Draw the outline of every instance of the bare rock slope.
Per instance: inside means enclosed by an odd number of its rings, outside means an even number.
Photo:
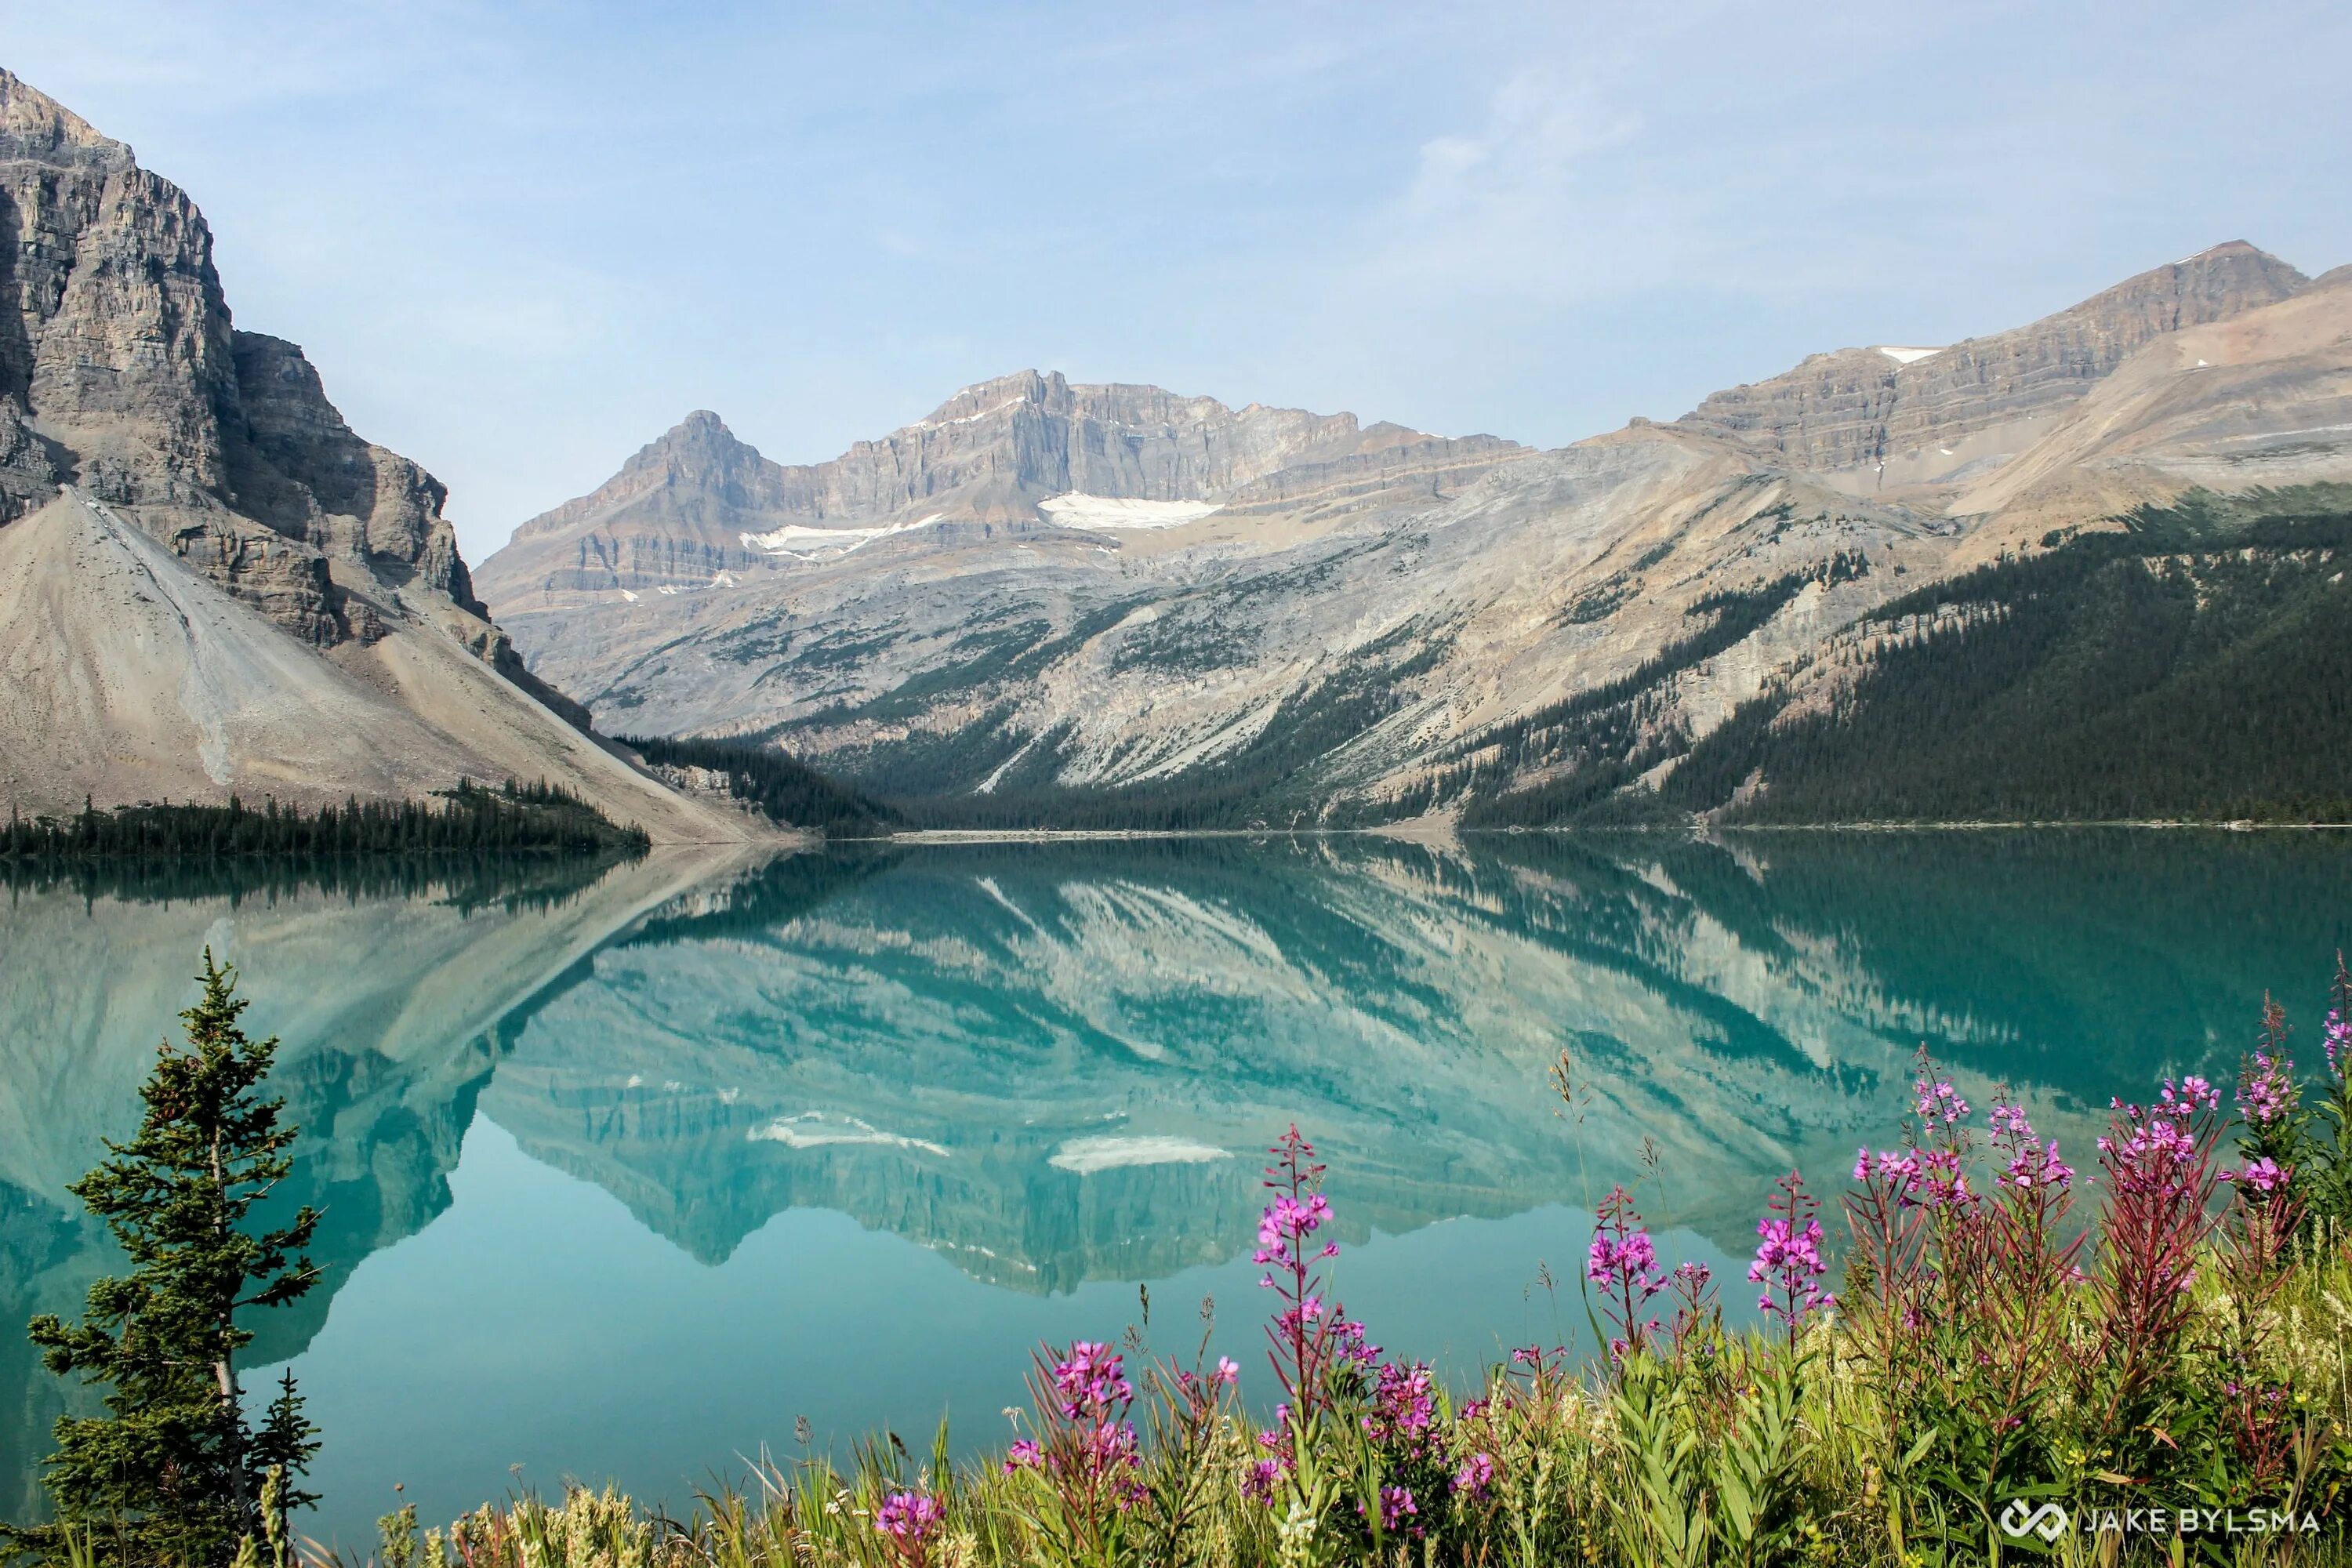
[[[2231,489],[2352,478],[2344,273],[2317,280],[2236,241],[2145,273],[2031,325],[1952,347],[1850,349],[1706,401],[1696,413],[1538,454],[1483,437],[1454,442],[1379,425],[1023,374],[966,389],[922,422],[814,468],[770,464],[700,413],[646,449],[603,490],[536,519],[482,569],[484,590],[538,668],[637,731],[766,735],[880,789],[961,801],[981,819],[1070,819],[1074,805],[1183,800],[1183,819],[1274,822],[1391,816],[1544,780],[1572,745],[1632,757],[1663,732],[1700,739],[1743,702],[1847,645],[1874,607],[1936,578],[2192,486]]]
[[[350,430],[296,344],[235,329],[212,259],[211,231],[187,195],[50,99],[0,70],[0,799],[28,815],[82,804],[266,794],[294,802],[423,793],[469,776],[548,778],[663,837],[740,837],[738,820],[678,796],[585,733],[586,711],[531,675],[476,596],[432,475]]]

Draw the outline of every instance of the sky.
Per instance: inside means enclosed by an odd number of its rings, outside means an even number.
[[[708,406],[772,458],[815,462],[922,416],[962,385],[1024,367],[1549,445],[1688,409],[1710,390],[1777,374],[1809,353],[1861,343],[1939,344],[2016,325],[2220,240],[2246,238],[2315,274],[2352,259],[2351,6],[2329,4],[1754,5],[1603,5],[1486,0],[1223,5],[469,3],[466,0],[0,0],[0,62],[120,140],[199,202],[238,325],[300,342],[353,427],[439,475],[467,558],[478,563],[522,520],[593,487],[689,410]]]

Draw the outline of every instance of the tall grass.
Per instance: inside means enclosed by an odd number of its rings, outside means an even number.
[[[762,1462],[678,1519],[647,1512],[609,1490],[509,1501],[421,1534],[413,1508],[383,1521],[382,1568],[926,1568],[1251,1564],[1868,1564],[2352,1562],[2352,1256],[2344,1196],[2352,1186],[2352,980],[2340,972],[2315,1105],[2308,1114],[2273,1012],[2230,1110],[2201,1079],[2165,1083],[2149,1105],[2118,1103],[2084,1176],[2001,1095],[1983,1121],[1922,1055],[1912,1114],[1894,1147],[1860,1152],[1843,1191],[1825,1205],[1793,1172],[1764,1199],[1748,1283],[1759,1289],[1759,1329],[1727,1327],[1717,1282],[1698,1265],[1664,1271],[1632,1196],[1617,1190],[1600,1208],[1581,1283],[1597,1351],[1530,1344],[1460,1391],[1439,1384],[1425,1363],[1386,1357],[1330,1292],[1325,1171],[1295,1129],[1274,1150],[1255,1260],[1266,1272],[1268,1366],[1282,1400],[1269,1426],[1248,1419],[1232,1362],[1154,1354],[1139,1338],[1041,1349],[1016,1442],[982,1460],[953,1463],[944,1427],[927,1456],[888,1437],[836,1459]]]

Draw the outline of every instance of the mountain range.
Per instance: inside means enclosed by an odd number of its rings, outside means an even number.
[[[1908,599],[1993,563],[2045,551],[2197,489],[2244,495],[2352,480],[2352,268],[2316,279],[2236,240],[2151,269],[2030,325],[1945,346],[1874,345],[1815,355],[1784,374],[1712,395],[1675,422],[1644,421],[1552,452],[1358,420],[1025,372],[968,387],[917,423],[813,467],[773,463],[700,410],[635,454],[607,484],[523,524],[477,580],[533,668],[631,732],[731,736],[782,746],[880,794],[926,802],[934,820],[978,825],[1225,826],[1364,823],[1433,812],[1486,821],[1556,819],[1574,801],[1644,799],[1736,712],[1750,729],[1823,708],[1920,626]],[[1684,807],[1718,812],[1771,786],[1774,766]]]
[[[637,453],[604,486],[527,522],[476,572],[460,556],[433,476],[351,430],[299,346],[233,324],[203,216],[186,195],[52,100],[0,71],[0,800],[26,815],[158,799],[415,797],[471,777],[546,779],[665,840],[756,837],[746,766],[652,767],[609,734],[737,742],[805,759],[934,826],[1350,826],[1428,816],[1483,825],[1793,809],[1784,781],[1883,756],[1911,714],[1948,713],[1996,757],[2089,730],[2065,707],[2076,650],[2137,635],[2117,566],[2023,647],[2003,563],[2081,551],[2151,507],[2174,509],[2132,569],[2165,584],[2164,633],[2084,689],[2147,714],[2166,757],[2195,757],[2283,725],[2314,756],[2352,745],[2352,714],[2308,726],[2270,649],[2293,645],[2296,684],[2352,684],[2352,595],[2334,565],[2352,482],[2352,268],[2315,278],[2237,240],[2165,264],[2029,325],[1952,344],[1852,347],[1559,450],[1029,371],[968,386],[916,423],[813,466],[772,462],[699,410]],[[2128,809],[2193,816],[2315,810],[2352,790],[2175,769]],[[1976,803],[2016,816],[2083,815],[2088,798],[2047,769]],[[1966,804],[1878,787],[1834,794],[1843,816],[1900,816]],[[1942,671],[2031,663],[2045,703],[2021,713],[1990,679],[1953,688]],[[2268,708],[2222,714],[2251,668]],[[1864,710],[1875,749],[1837,749]],[[2080,768],[2137,766],[2111,744]]]
[[[744,837],[743,816],[685,796],[588,731],[586,711],[530,673],[476,595],[431,474],[350,430],[297,344],[235,327],[213,259],[212,233],[189,196],[52,100],[0,70],[0,802],[26,816],[97,805],[271,796],[293,805],[423,795],[464,779],[547,779],[664,839]]]

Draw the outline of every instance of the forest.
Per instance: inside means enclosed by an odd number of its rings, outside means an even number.
[[[1471,797],[1465,826],[1685,820],[1704,811],[1719,822],[1772,824],[1914,821],[2352,821],[2352,589],[2344,579],[2352,543],[2352,500],[2338,488],[2226,498],[2194,493],[2171,507],[2138,509],[2114,530],[2051,534],[2044,552],[2004,560],[1891,600],[1852,634],[1852,672],[1828,699],[1770,689],[1695,743],[1643,718],[1635,704],[1663,693],[1617,694],[1615,744],[1580,753],[1538,787]],[[1626,786],[1643,769],[1675,760],[1656,791]]]
[[[0,863],[22,866],[106,858],[329,858],[395,853],[554,851],[580,854],[641,854],[650,846],[646,834],[635,825],[617,825],[577,795],[542,780],[525,784],[510,779],[495,787],[463,780],[432,800],[348,801],[307,811],[267,797],[257,810],[233,794],[226,803],[145,803],[103,809],[89,803],[74,816],[23,817],[13,808],[0,837]]]

